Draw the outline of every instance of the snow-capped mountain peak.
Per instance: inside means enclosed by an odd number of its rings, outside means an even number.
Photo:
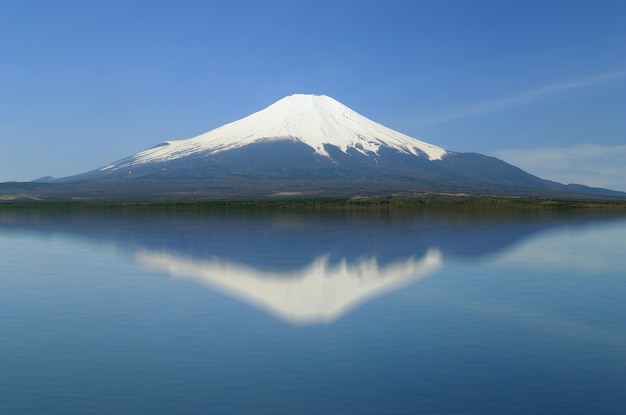
[[[439,160],[446,153],[445,149],[410,137],[370,120],[330,97],[323,95],[296,94],[288,96],[261,110],[246,117],[192,138],[165,142],[158,146],[133,155],[131,164],[139,164],[174,160],[200,152],[214,154],[261,142],[281,140],[299,141],[313,148],[317,154],[331,158],[324,145],[332,145],[344,152],[353,149],[365,155],[376,154],[381,147],[388,147],[402,153],[418,156],[424,155],[431,160]],[[111,165],[101,170],[122,166]]]
[[[261,110],[246,117],[192,138],[167,142],[124,158],[101,168],[73,176],[46,181],[71,183],[86,182],[110,182],[114,187],[123,183],[120,192],[127,198],[126,184],[142,182],[140,194],[165,194],[176,199],[182,193],[199,197],[244,197],[287,195],[358,195],[427,192],[545,195],[560,192],[568,194],[588,194],[624,196],[604,189],[587,189],[582,186],[567,186],[539,178],[501,160],[476,153],[453,152],[410,137],[370,120],[328,96],[299,94],[288,96]],[[173,193],[162,189],[176,189]]]

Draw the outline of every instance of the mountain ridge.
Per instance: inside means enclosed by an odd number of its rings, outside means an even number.
[[[573,194],[626,197],[626,193],[577,185],[566,185],[539,178],[499,159],[476,153],[454,152],[398,132],[369,119],[326,95],[295,94],[283,98],[267,107],[248,116],[188,139],[167,141],[91,171],[58,179],[44,178],[40,182],[61,183],[80,183],[138,185],[147,181],[161,182],[164,188],[175,182],[194,183],[200,188],[220,188],[219,192],[203,193],[204,197],[231,194],[244,195],[251,183],[257,183],[262,195],[271,195],[300,188],[305,181],[324,194],[342,195],[366,193],[373,194],[388,192],[414,193],[419,192],[454,192],[480,194],[522,195]],[[373,190],[364,189],[363,183],[369,183]],[[256,190],[249,195],[259,196]]]

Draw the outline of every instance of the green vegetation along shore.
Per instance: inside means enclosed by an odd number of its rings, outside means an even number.
[[[8,200],[0,201],[0,209],[121,209],[205,210],[258,209],[345,209],[388,210],[513,210],[607,210],[626,213],[626,201],[555,199],[497,196],[445,195],[415,195],[409,196],[334,198],[333,197],[317,198],[295,198],[289,197],[249,199],[172,200],[150,201],[72,201]]]

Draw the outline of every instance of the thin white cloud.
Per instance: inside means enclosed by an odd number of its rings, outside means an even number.
[[[501,159],[539,177],[567,184],[572,183],[582,184],[594,187],[601,187],[615,190],[626,191],[626,145],[609,146],[593,144],[585,144],[572,147],[561,147],[526,149],[511,149],[495,151],[492,155]]]
[[[511,96],[484,101],[478,101],[443,114],[434,115],[419,121],[421,126],[438,124],[458,119],[478,116],[525,104],[535,101],[543,97],[563,91],[580,88],[602,83],[622,77],[626,75],[626,71],[617,72],[602,74],[566,81],[545,86],[522,92]]]

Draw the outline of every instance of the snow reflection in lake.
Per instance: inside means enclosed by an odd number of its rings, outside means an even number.
[[[0,212],[0,413],[93,414],[126,413],[169,414],[173,413],[374,414],[455,413],[506,414],[620,414],[626,405],[623,385],[626,378],[626,256],[626,220],[606,214],[552,214],[541,212],[495,215],[408,213],[321,212],[219,213],[124,211],[4,211]]]
[[[390,291],[399,289],[432,273],[441,266],[441,256],[438,250],[433,249],[428,251],[424,257],[418,260],[411,258],[380,266],[375,258],[361,258],[349,264],[345,259],[336,264],[330,264],[328,255],[318,257],[309,265],[299,270],[279,272],[261,271],[245,265],[219,259],[201,260],[192,259],[161,252],[139,251],[136,255],[138,262],[153,269],[165,272],[173,276],[187,278],[200,282],[227,294],[250,303],[286,322],[296,325],[326,323],[331,323],[361,303]]]

